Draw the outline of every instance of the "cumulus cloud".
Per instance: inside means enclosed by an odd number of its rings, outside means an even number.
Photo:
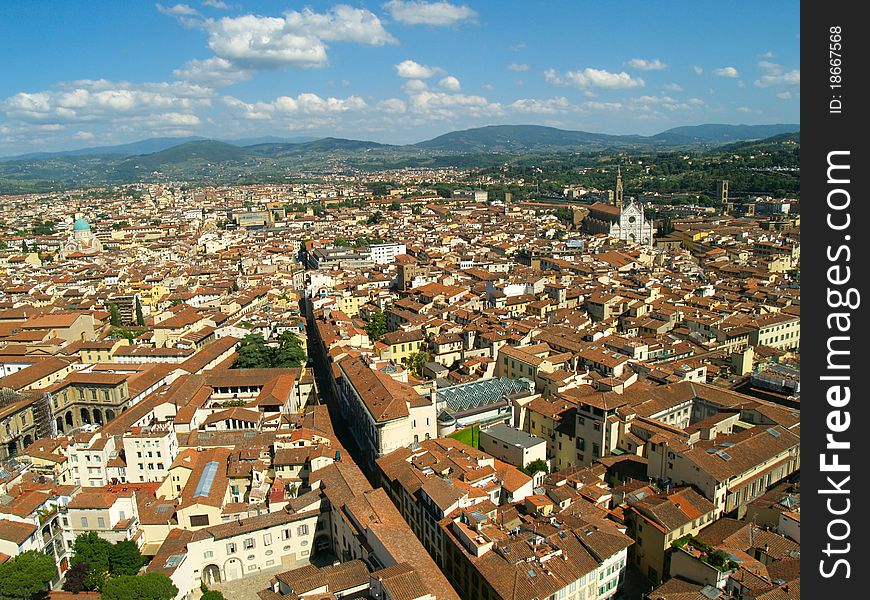
[[[228,10],[232,7],[221,0],[203,0],[202,5],[221,10]]]
[[[377,103],[376,108],[377,111],[389,114],[396,114],[405,113],[407,109],[405,102],[398,98],[388,98],[390,99],[383,100]]]
[[[512,63],[507,66],[508,70],[516,72],[524,72],[529,70],[529,65],[522,63]]]
[[[755,81],[754,85],[761,88],[765,88],[775,86],[793,86],[800,85],[800,69],[787,70],[780,65],[766,60],[762,60],[757,64],[763,73],[760,79]]]
[[[577,110],[577,107],[571,104],[566,97],[558,97],[544,100],[532,99],[519,99],[508,105],[508,108],[514,112],[524,114],[562,114],[570,111]]]
[[[307,8],[300,11],[290,10],[279,17],[248,14],[235,17],[225,17],[218,19],[205,19],[187,5],[177,5],[169,9],[158,5],[159,12],[181,19],[197,19],[196,24],[208,33],[208,45],[217,58],[231,62],[237,71],[289,67],[304,68],[323,67],[328,64],[327,43],[344,42],[375,46],[397,43],[396,39],[386,31],[380,19],[370,11],[340,4],[327,11],[319,13]],[[198,76],[204,80],[210,77],[199,72],[204,70],[203,61],[192,61],[182,71],[191,71],[191,76]],[[227,75],[232,69],[220,64],[221,75]],[[211,71],[210,78],[215,81],[222,79]],[[230,80],[237,80],[241,76],[235,75]],[[215,62],[208,66],[214,67],[219,65]]]
[[[394,21],[409,25],[451,26],[465,21],[476,22],[478,13],[466,5],[457,5],[444,1],[430,2],[415,0],[391,0],[382,5]]]
[[[459,91],[461,87],[460,82],[456,77],[452,76],[447,76],[440,80],[439,85],[443,88],[450,91]]]
[[[214,57],[204,60],[192,60],[185,64],[183,68],[173,70],[173,75],[177,78],[184,81],[217,87],[229,85],[250,79],[251,75],[250,71],[238,67],[228,60],[220,57]]]
[[[633,58],[626,64],[630,67],[636,69],[645,71],[662,70],[666,69],[667,65],[657,58],[652,60],[648,60],[640,58]]]
[[[629,89],[645,86],[644,80],[638,77],[633,77],[625,72],[614,73],[599,69],[587,68],[582,71],[567,71],[560,76],[554,69],[548,69],[545,73],[545,81],[554,85],[564,87],[615,89]]]
[[[350,96],[346,98],[337,98],[333,97],[323,98],[313,93],[302,93],[294,97],[290,96],[281,96],[269,102],[260,102],[248,103],[231,96],[225,96],[221,98],[222,103],[226,106],[238,117],[249,120],[262,120],[297,115],[327,115],[362,110],[368,105],[360,96]]]
[[[683,90],[682,86],[676,83],[669,83],[671,84],[666,84],[662,86],[663,91],[678,92],[682,92]]]
[[[436,67],[432,67],[418,63],[409,59],[403,61],[395,66],[397,73],[400,77],[414,79],[428,79],[442,70]]]
[[[693,68],[695,74],[699,76],[703,74],[704,70],[701,66],[695,65]]]
[[[211,105],[212,89],[184,83],[149,83],[137,84],[104,80],[81,80],[62,84],[55,90],[30,93],[22,92],[0,101],[0,109],[8,119],[32,123],[66,123],[109,120],[119,117],[149,116],[158,121],[178,120],[182,114],[191,122],[195,119],[194,109]]]
[[[720,68],[715,69],[711,72],[716,76],[730,78],[735,78],[739,77],[739,72],[735,67],[731,66],[728,66]]]

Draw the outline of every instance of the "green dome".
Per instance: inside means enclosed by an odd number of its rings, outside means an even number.
[[[90,226],[88,222],[84,219],[79,218],[75,221],[73,225],[73,231],[90,231]]]

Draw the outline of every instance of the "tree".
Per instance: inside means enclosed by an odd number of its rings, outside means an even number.
[[[547,462],[541,459],[536,460],[531,462],[521,469],[520,470],[529,475],[534,475],[536,472],[543,471],[545,474],[549,472],[549,468]]]
[[[142,310],[141,302],[138,296],[135,299],[135,317],[136,325],[141,327],[145,327],[145,321],[144,316]]]
[[[103,600],[173,600],[178,593],[178,589],[167,576],[159,573],[150,573],[140,576],[122,575],[109,580],[103,587],[101,591]]]
[[[200,600],[226,600],[222,593],[218,591],[214,590],[210,590],[203,593]]]
[[[53,557],[42,552],[31,550],[18,555],[0,566],[0,598],[7,599],[28,599],[47,590],[47,585],[57,576],[57,569]]]
[[[382,216],[383,216],[381,211],[376,211],[370,215],[367,220],[366,223],[370,225],[379,224],[382,220]]]
[[[383,336],[387,331],[387,326],[386,317],[382,311],[374,311],[370,316],[369,323],[366,325],[365,330],[371,340],[374,341]]]
[[[401,209],[401,203],[398,201],[395,201],[391,202],[389,210],[393,211],[397,211]]]
[[[109,306],[110,324],[114,326],[121,326],[122,324],[121,316],[119,308],[116,304],[112,304]]]
[[[96,588],[91,587],[90,574],[91,569],[89,564],[85,562],[80,562],[75,564],[66,572],[62,588],[63,590],[77,594],[83,591],[91,591]]]
[[[431,360],[431,356],[427,351],[420,351],[414,352],[407,356],[403,361],[407,367],[416,378],[421,376],[423,367]]]
[[[278,350],[274,366],[280,368],[296,368],[304,365],[307,360],[307,356],[305,352],[302,348],[301,340],[291,332],[288,331],[281,334],[279,337],[280,344]]]
[[[233,364],[233,368],[270,368],[274,360],[273,354],[275,349],[266,345],[264,338],[259,334],[248,334],[242,339],[237,350],[238,355]]]
[[[111,575],[134,575],[138,573],[144,564],[145,560],[136,544],[130,540],[124,540],[116,543],[113,548],[109,556],[110,568]]]
[[[112,544],[99,536],[96,532],[91,531],[78,536],[73,545],[73,556],[71,560],[71,564],[86,563],[89,565],[92,572],[108,572],[110,568],[110,561],[109,556],[113,549]]]

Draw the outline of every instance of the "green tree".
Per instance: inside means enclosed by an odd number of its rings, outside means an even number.
[[[422,374],[422,368],[431,360],[431,356],[427,351],[420,351],[414,352],[403,359],[403,362],[415,377],[420,377]]]
[[[214,590],[210,590],[204,592],[201,597],[201,600],[226,600],[222,593],[219,591]]]
[[[382,220],[383,215],[381,211],[376,211],[370,215],[367,220],[366,223],[370,225],[379,224]]]
[[[279,337],[279,346],[274,366],[281,368],[296,368],[304,365],[307,360],[307,356],[305,352],[302,348],[302,342],[297,336],[288,331],[283,333]]]
[[[365,330],[371,340],[374,341],[383,336],[387,331],[387,326],[386,317],[382,311],[374,311],[371,315],[368,323],[365,328]]]
[[[238,356],[233,364],[233,368],[271,368],[275,359],[275,349],[267,345],[261,334],[248,334],[240,341],[237,351]]]
[[[109,571],[110,567],[110,561],[109,557],[112,550],[112,544],[99,536],[96,532],[92,531],[79,535],[76,539],[73,545],[73,556],[71,560],[71,564],[86,563],[89,565],[92,572],[100,572]]]
[[[145,327],[145,320],[143,315],[141,302],[138,296],[135,299],[135,317],[136,325],[141,327]]]
[[[109,308],[110,324],[114,326],[121,326],[122,324],[121,316],[119,308],[116,304],[110,304]]]
[[[25,600],[46,591],[48,585],[57,574],[54,558],[42,552],[31,550],[18,555],[0,566],[0,598],[7,599],[21,599]]]
[[[390,205],[389,210],[393,211],[397,211],[401,209],[401,203],[398,201],[392,201]]]
[[[541,459],[536,460],[531,462],[521,469],[520,470],[529,475],[534,475],[536,472],[543,471],[545,474],[549,472],[549,468],[547,462]]]
[[[101,591],[103,600],[174,600],[179,591],[168,576],[158,573],[150,573],[140,576],[122,575],[109,580],[103,587]]]
[[[116,543],[113,548],[109,556],[110,570],[113,576],[126,575],[133,575],[137,574],[144,564],[145,560],[136,544],[130,540],[124,540]]]

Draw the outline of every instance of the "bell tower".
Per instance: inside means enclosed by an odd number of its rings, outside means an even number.
[[[615,194],[615,204],[621,212],[623,208],[623,186],[621,174],[621,168],[619,165],[617,169],[617,174]]]

